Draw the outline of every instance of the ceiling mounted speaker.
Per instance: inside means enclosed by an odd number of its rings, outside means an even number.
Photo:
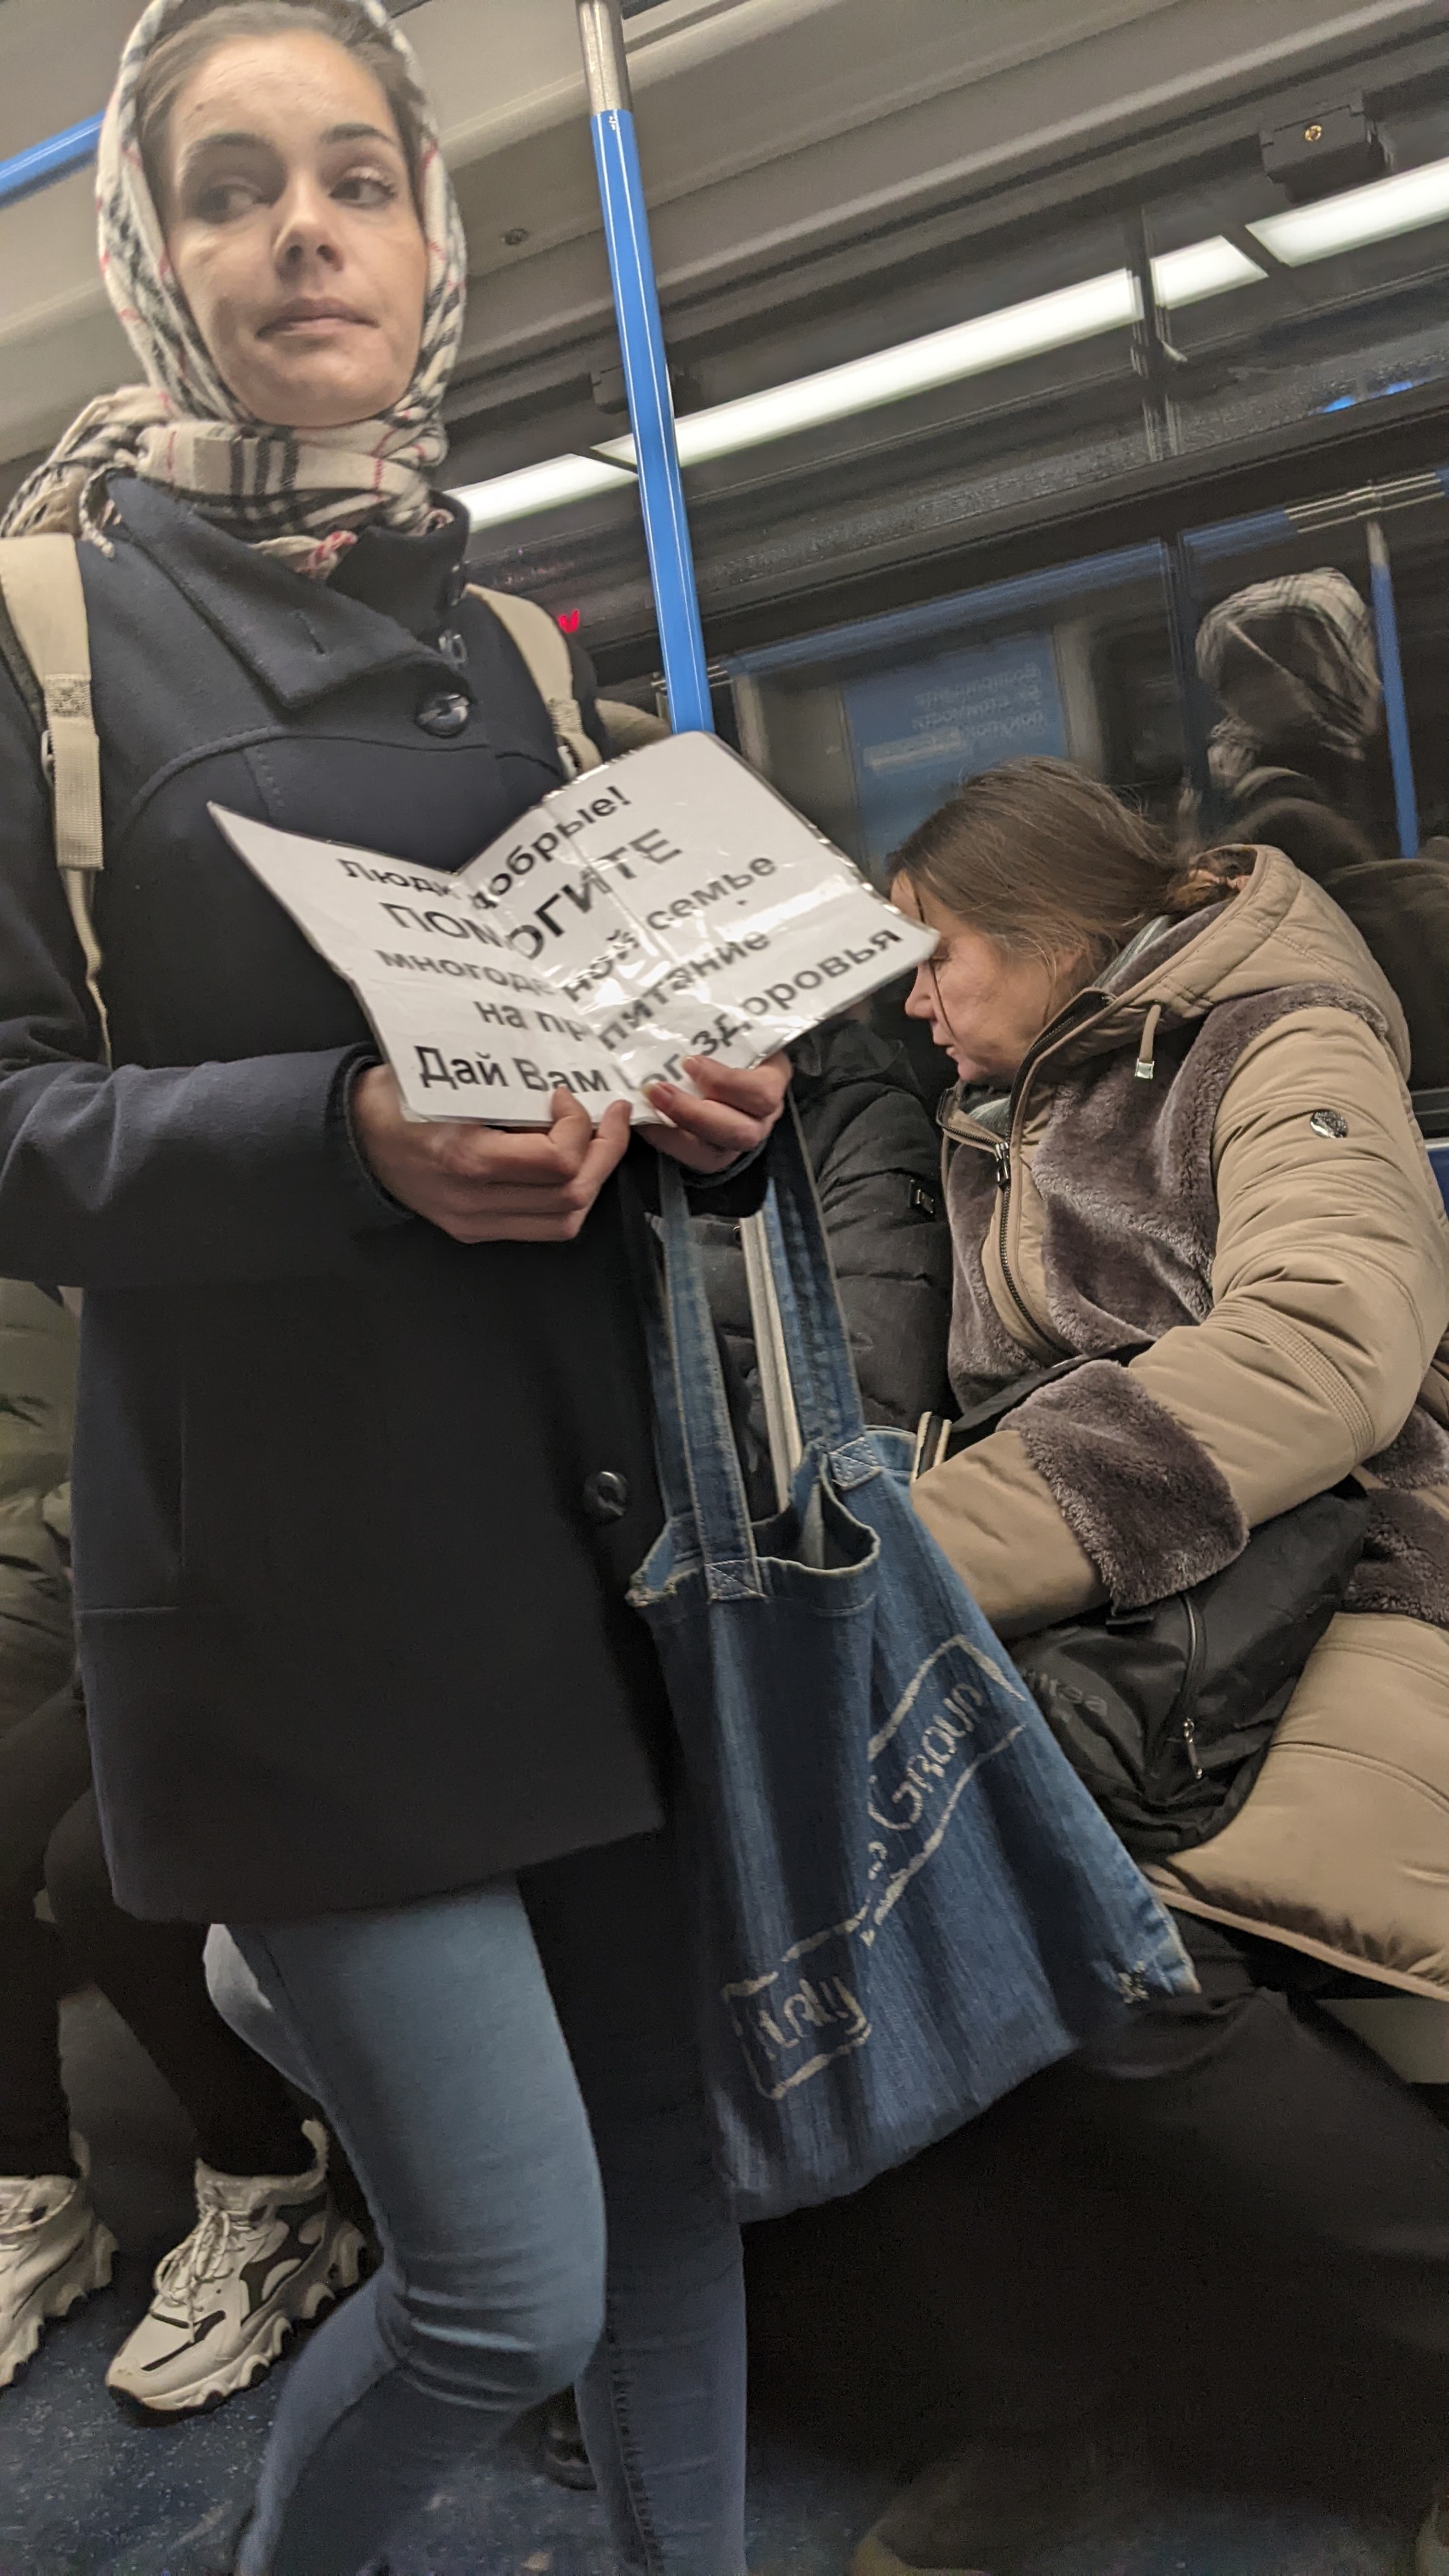
[[[1385,140],[1359,100],[1311,113],[1261,136],[1264,171],[1296,206],[1371,183],[1391,170],[1391,160]]]

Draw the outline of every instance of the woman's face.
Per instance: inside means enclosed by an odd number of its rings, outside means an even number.
[[[937,931],[937,953],[919,968],[904,1007],[909,1016],[929,1023],[934,1042],[953,1059],[964,1082],[1010,1084],[1032,1045],[1084,982],[1080,953],[1051,963],[1030,952],[1014,955],[948,912],[932,895],[897,877],[890,894],[896,908]]]
[[[323,34],[299,30],[295,35],[235,39],[210,54],[179,93],[168,124],[165,224],[174,273],[215,365],[236,400],[262,422],[302,430],[332,429],[380,415],[405,393],[418,358],[427,281],[427,252],[397,126],[387,99],[368,68]]]

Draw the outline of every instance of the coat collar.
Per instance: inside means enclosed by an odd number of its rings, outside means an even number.
[[[357,679],[409,665],[446,674],[453,668],[436,648],[423,643],[393,616],[303,577],[286,565],[225,533],[160,487],[133,476],[112,477],[111,494],[122,527],[284,709],[299,712]]]

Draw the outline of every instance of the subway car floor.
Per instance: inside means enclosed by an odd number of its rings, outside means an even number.
[[[1395,2386],[1370,2359],[1332,2350],[1317,2320],[1286,2328],[1290,2297],[1256,2269],[1226,2306],[1215,2296],[1223,2266],[1195,2226],[1150,2281],[1143,2277],[1140,2212],[1080,2211],[1099,2249],[1119,2224],[1122,2278],[1134,2277],[1134,2298],[1079,2346],[1063,2320],[1063,2385],[1096,2386],[1107,2344],[1137,2346],[1158,2400],[1142,2478],[1116,2519],[1002,2570],[1000,2576],[1406,2576],[1441,2407],[1413,2372]],[[1021,2202],[1009,2129],[981,2155],[956,2143],[848,2205],[757,2232],[750,2242],[754,2407],[750,2566],[771,2576],[843,2576],[853,2545],[908,2469],[959,2435],[971,2418],[966,2388],[988,2389],[1011,2345],[1016,2224],[1039,2246],[1035,2214]],[[0,2397],[0,2576],[210,2576],[244,2507],[281,2372],[212,2416],[157,2430],[124,2418],[103,2388],[105,2362],[143,2305],[151,2264],[189,2225],[189,2146],[179,2110],[126,2031],[96,1996],[66,2006],[66,2064],[77,2121],[92,2143],[95,2197],[122,2243],[116,2286],[50,2333],[24,2379]],[[611,2564],[594,2498],[562,2491],[541,2475],[537,2427],[524,2427],[500,2458],[466,2469],[435,2495],[392,2560],[395,2576],[607,2576]],[[1188,2356],[1181,2374],[1160,2353]]]

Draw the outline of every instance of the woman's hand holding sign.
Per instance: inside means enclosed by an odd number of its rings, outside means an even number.
[[[783,1111],[792,1070],[788,1056],[781,1051],[748,1070],[732,1069],[703,1056],[686,1059],[683,1068],[695,1088],[692,1092],[664,1082],[648,1085],[645,1092],[652,1106],[672,1122],[668,1129],[649,1129],[649,1139],[658,1151],[699,1174],[718,1174],[765,1142]]]
[[[460,1242],[569,1242],[577,1237],[600,1191],[627,1151],[632,1127],[626,1103],[613,1103],[596,1127],[580,1100],[563,1088],[551,1096],[552,1125],[546,1130],[509,1131],[473,1122],[410,1120],[404,1116],[396,1079],[388,1065],[377,1065],[360,1074],[351,1093],[349,1112],[354,1138],[371,1172],[392,1197]],[[672,1126],[647,1131],[656,1149],[698,1173],[718,1174],[763,1143],[781,1114],[790,1077],[789,1059],[781,1053],[744,1072],[705,1059],[689,1059],[684,1067],[698,1093],[663,1084],[650,1087],[648,1097]]]

